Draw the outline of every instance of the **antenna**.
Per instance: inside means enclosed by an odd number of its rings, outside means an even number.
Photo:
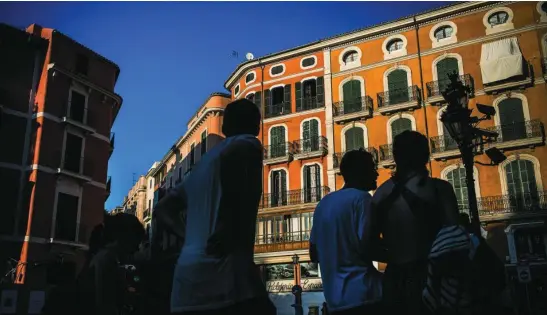
[[[249,52],[249,53],[246,54],[246,59],[249,61],[254,59],[254,55],[253,54]]]

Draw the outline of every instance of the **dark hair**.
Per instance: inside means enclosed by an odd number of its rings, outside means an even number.
[[[362,149],[357,150],[353,150],[346,153],[343,155],[340,165],[340,172],[346,182],[350,181],[356,176],[363,176],[360,172],[355,171],[368,166],[367,164],[374,165],[375,163],[373,156],[368,152]]]
[[[112,240],[117,240],[131,238],[142,240],[144,239],[145,233],[144,227],[137,217],[131,214],[125,213],[118,213],[111,218],[111,221],[106,228],[106,236]]]
[[[408,130],[401,133],[394,138],[393,145],[393,155],[397,170],[397,174],[400,175],[409,171],[426,171],[426,165],[430,157],[428,140],[425,136],[418,132],[414,131],[408,131]]]
[[[226,137],[244,134],[250,134],[256,136],[259,134],[261,115],[257,105],[247,99],[240,99],[228,104],[224,112],[222,131]]]

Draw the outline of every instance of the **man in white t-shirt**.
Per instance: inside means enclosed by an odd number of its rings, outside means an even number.
[[[371,154],[363,150],[354,150],[346,153],[341,162],[340,169],[346,185],[341,189],[326,195],[317,206],[314,215],[310,243],[310,256],[312,261],[319,262],[325,297],[330,314],[338,315],[363,314],[372,315],[380,313],[381,289],[381,275],[373,265],[372,254],[369,243],[370,210],[371,196],[368,191],[376,189],[376,182],[378,175],[375,163]]]
[[[275,315],[276,309],[271,302],[253,259],[257,213],[262,189],[262,163],[263,153],[261,144],[257,139],[261,117],[258,108],[249,100],[243,99],[230,103],[225,109],[222,131],[227,138],[205,154],[186,179],[163,198],[155,208],[155,215],[172,232],[185,240],[175,269],[171,297],[171,312],[178,314],[207,315],[256,314]],[[186,223],[180,216],[184,210],[186,215]]]

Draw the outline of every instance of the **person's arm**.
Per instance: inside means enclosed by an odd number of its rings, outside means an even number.
[[[182,218],[182,214],[186,209],[187,204],[182,184],[170,191],[161,199],[159,201],[154,208],[154,214],[158,220],[159,223],[166,228],[166,229],[183,240],[185,235],[184,222]]]
[[[363,251],[372,261],[387,262],[387,251],[383,245],[383,241],[380,236],[378,209],[373,200],[373,198],[368,198],[362,206],[363,208],[363,214],[359,224],[363,229],[360,233],[362,241],[361,242]]]
[[[443,224],[447,226],[456,225],[459,223],[459,211],[457,199],[454,190],[452,186],[449,182],[442,180],[436,180],[436,192],[438,200],[443,211],[442,218]]]

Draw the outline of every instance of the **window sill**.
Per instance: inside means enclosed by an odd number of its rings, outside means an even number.
[[[356,68],[361,66],[361,63],[358,61],[354,61],[354,62],[343,64],[345,63],[340,64],[340,71],[348,70],[351,69]]]
[[[451,37],[435,41],[432,42],[432,48],[436,48],[445,46],[457,43],[457,39],[456,35]]]
[[[498,33],[514,29],[514,24],[512,23],[504,23],[506,24],[501,24],[488,28],[486,28],[486,35],[489,35]]]
[[[405,48],[398,50],[390,53],[384,54],[384,60],[388,60],[397,58],[402,57],[407,55],[407,49]]]

